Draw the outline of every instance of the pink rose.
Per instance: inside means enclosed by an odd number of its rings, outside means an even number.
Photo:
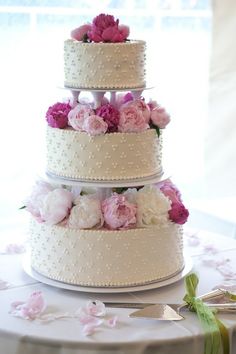
[[[48,123],[48,125],[54,128],[65,128],[68,124],[68,115],[71,110],[71,107],[69,103],[62,103],[58,102],[51,106],[49,107],[46,113],[46,119]]]
[[[87,118],[92,115],[94,115],[94,111],[92,109],[89,105],[82,104],[78,104],[75,108],[71,110],[68,116],[68,122],[72,128],[76,129],[75,130],[81,131],[83,130],[83,126],[85,122],[86,118]]]
[[[176,202],[172,203],[171,209],[168,211],[170,219],[171,220],[176,223],[182,225],[187,221],[189,214],[189,212],[181,202]]]
[[[151,112],[150,114],[150,109],[148,105],[147,105],[143,99],[136,99],[138,100],[134,100],[127,103],[127,105],[132,106],[138,109],[142,114],[147,124],[148,123],[149,123]]]
[[[152,123],[158,127],[158,128],[163,129],[167,126],[166,125],[170,122],[170,116],[166,111],[165,109],[159,106],[158,106],[152,110],[151,113],[151,119]]]
[[[136,220],[137,206],[127,201],[125,196],[120,194],[114,193],[110,198],[106,199],[102,202],[102,210],[106,226],[110,229],[123,229],[130,228],[136,225]]]
[[[88,31],[90,31],[92,27],[93,26],[89,23],[87,24],[85,24],[71,31],[71,38],[80,41],[87,41],[88,33]]]
[[[52,186],[50,184],[43,181],[37,181],[35,185],[32,190],[31,194],[27,199],[25,205],[26,203],[26,210],[30,212],[37,220],[42,222],[40,211],[41,208],[43,204],[43,201],[46,195],[53,190]]]
[[[87,118],[86,119],[83,126],[83,130],[84,130],[89,134],[94,136],[96,135],[105,134],[108,128],[108,124],[99,116],[95,115],[92,115]]]
[[[105,104],[96,109],[96,115],[97,115],[103,118],[103,119],[108,125],[108,132],[115,132],[117,131],[120,117],[119,111],[113,106],[110,104]]]
[[[147,124],[145,119],[141,111],[136,108],[135,106],[131,105],[124,105],[120,110],[120,119],[118,129],[119,132],[131,133],[132,132],[141,132],[149,128],[149,125]]]
[[[119,27],[119,19],[115,20],[113,15],[109,15],[101,14],[96,17],[93,20],[92,26],[90,31],[88,32],[88,36],[91,41],[96,42],[122,42],[126,40],[128,33],[129,35],[129,31],[128,27],[124,26]]]

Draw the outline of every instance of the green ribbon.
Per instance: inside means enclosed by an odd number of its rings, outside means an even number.
[[[196,312],[196,313],[205,333],[204,354],[218,354],[222,352],[222,349],[224,354],[229,354],[229,337],[227,329],[224,325],[216,316],[216,312],[214,309],[210,309],[202,300],[196,298],[196,291],[198,283],[198,279],[197,274],[193,273],[185,277],[186,294],[183,299],[187,304],[190,310]],[[236,295],[229,294],[232,301]]]

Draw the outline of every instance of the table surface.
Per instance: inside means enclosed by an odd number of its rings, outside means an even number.
[[[138,292],[110,294],[89,293],[65,290],[53,287],[40,283],[26,274],[22,267],[22,258],[24,254],[10,254],[4,250],[5,245],[1,250],[0,261],[0,280],[8,282],[11,287],[0,289],[0,354],[43,354],[48,353],[52,354],[95,353],[122,353],[137,354],[141,353],[180,354],[185,353],[200,354],[204,352],[204,333],[195,314],[190,312],[184,312],[185,319],[181,321],[161,321],[129,318],[130,309],[117,309],[107,308],[107,317],[117,316],[117,324],[113,329],[105,324],[98,327],[91,336],[84,336],[81,323],[74,317],[63,318],[53,321],[43,322],[37,319],[31,321],[15,317],[9,313],[12,302],[20,300],[25,301],[33,291],[41,291],[47,304],[45,313],[65,313],[74,314],[79,307],[85,305],[88,300],[135,302],[181,303],[185,292],[183,279],[161,288]],[[199,276],[198,296],[220,286],[236,292],[236,240],[217,234],[204,231],[186,230],[184,238],[185,250],[191,257],[193,261],[193,270]],[[231,341],[231,354],[236,352],[236,316],[232,314],[219,314],[219,317],[229,329]]]

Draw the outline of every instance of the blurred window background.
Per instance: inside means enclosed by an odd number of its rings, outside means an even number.
[[[105,0],[101,1],[85,0],[0,0],[0,61],[1,125],[0,133],[1,155],[1,202],[0,209],[1,229],[11,238],[19,237],[26,232],[25,213],[19,210],[28,194],[36,176],[44,173],[45,165],[45,113],[49,105],[68,96],[69,92],[61,87],[63,80],[63,41],[69,37],[70,31],[102,12],[113,14],[120,22],[129,26],[131,30],[130,38],[146,40],[148,45],[147,62],[148,79],[155,87],[145,92],[145,96],[155,99],[167,109],[171,116],[171,122],[164,133],[164,166],[166,171],[182,191],[183,198],[188,204],[205,197],[205,165],[204,152],[207,115],[209,68],[211,45],[211,28],[212,16],[210,0]]]

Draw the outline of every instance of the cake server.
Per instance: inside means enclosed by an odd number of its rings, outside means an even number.
[[[105,302],[106,307],[121,308],[134,308],[140,310],[133,312],[128,316],[130,317],[149,318],[161,320],[170,320],[175,321],[184,319],[184,317],[180,314],[180,310],[187,309],[187,303],[180,304],[142,303],[134,303],[110,302]],[[220,312],[236,313],[236,301],[231,299],[231,294],[227,291],[223,289],[217,289],[197,297],[207,303],[208,306],[213,308]],[[223,303],[215,303],[210,301],[223,301]]]
[[[236,300],[232,300],[231,297],[232,294],[226,290],[220,288],[206,293],[197,297],[199,299],[200,299],[205,302],[210,303],[216,304],[223,303],[235,303],[236,305]],[[154,303],[138,302],[104,302],[104,303],[107,307],[118,308],[127,308],[142,309],[148,306],[156,305],[158,303],[152,302]],[[166,304],[173,307],[180,306],[180,303],[179,305],[175,304]]]
[[[180,309],[186,308],[187,310],[186,304],[179,305],[175,304],[170,305],[164,304],[157,304],[149,306],[148,306],[140,310],[133,312],[128,316],[131,317],[142,318],[151,319],[149,318],[160,320],[169,320],[173,321],[182,320],[185,318],[180,313]],[[215,304],[211,303],[206,305],[208,305],[208,307],[214,308],[218,312],[231,313],[235,313],[236,315],[236,303],[231,303]]]

